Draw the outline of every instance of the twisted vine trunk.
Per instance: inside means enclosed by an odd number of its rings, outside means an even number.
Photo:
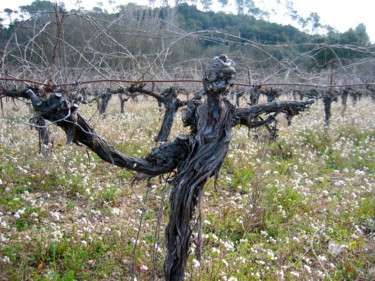
[[[170,104],[170,106],[166,106],[166,110],[164,115],[162,125],[155,140],[157,142],[163,142],[167,140],[170,134],[172,127],[176,111],[177,111],[177,107],[173,104]]]
[[[341,114],[344,115],[346,111],[347,107],[347,102],[349,94],[349,90],[350,90],[349,88],[346,88],[342,89],[341,93],[342,105],[342,109]]]
[[[102,95],[98,101],[98,107],[99,113],[100,115],[105,114],[106,111],[110,100],[112,96],[110,93],[104,93],[106,94],[102,94]]]
[[[328,126],[330,123],[331,115],[331,107],[332,103],[337,97],[334,93],[330,91],[325,91],[327,92],[323,93],[323,98],[325,117],[325,124]]]
[[[251,88],[250,95],[250,104],[252,105],[257,104],[259,103],[260,91],[260,86],[255,86],[252,90]]]
[[[123,94],[119,94],[120,106],[120,110],[121,114],[125,114],[125,103],[128,101],[129,97],[124,97],[124,95]]]
[[[232,123],[234,111],[233,107],[226,99],[222,99],[209,95],[207,101],[198,108],[196,113],[197,119],[197,134],[191,138],[191,150],[189,155],[183,163],[173,183],[173,190],[170,199],[170,213],[169,222],[166,230],[167,244],[167,255],[164,266],[165,278],[168,281],[183,281],[187,260],[191,234],[192,232],[191,223],[195,208],[197,204],[199,196],[207,180],[211,177],[217,174],[226,156],[231,135]]]
[[[40,153],[45,156],[49,153],[51,143],[50,140],[50,131],[48,126],[47,125],[46,120],[39,116],[40,117],[35,117],[30,119],[30,124],[35,125],[39,135],[39,153]]]

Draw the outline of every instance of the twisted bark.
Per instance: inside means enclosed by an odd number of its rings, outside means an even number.
[[[171,87],[162,92],[161,95],[156,94],[152,91],[144,89],[144,85],[141,85],[137,87],[130,87],[129,91],[133,93],[136,92],[142,93],[153,97],[157,100],[159,105],[164,104],[165,108],[165,112],[163,118],[162,124],[157,136],[155,139],[156,142],[166,142],[170,134],[176,113],[179,108],[187,105],[190,100],[184,101],[179,100],[177,96],[177,88]],[[193,98],[193,100],[200,100],[202,93],[197,93]]]
[[[330,124],[331,114],[331,106],[332,102],[337,100],[338,93],[336,93],[332,91],[326,91],[321,95],[323,96],[323,100],[325,116],[325,124],[328,126]]]
[[[190,239],[192,230],[190,224],[200,195],[207,180],[211,177],[217,175],[226,156],[230,139],[232,134],[232,124],[234,108],[226,99],[220,100],[209,95],[207,101],[196,109],[197,127],[197,134],[190,137],[191,152],[183,162],[173,182],[173,188],[170,200],[171,207],[169,221],[166,231],[167,243],[167,255],[164,266],[165,276],[166,280],[183,280],[188,255]]]

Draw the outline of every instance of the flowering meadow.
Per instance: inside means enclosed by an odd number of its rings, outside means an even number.
[[[369,98],[364,98],[354,107],[351,103],[343,115],[340,102],[334,103],[331,123],[328,127],[324,125],[323,104],[318,102],[307,111],[294,118],[291,127],[281,118],[278,123],[278,139],[271,141],[265,128],[250,131],[244,127],[236,127],[227,157],[216,183],[213,179],[206,184],[202,201],[197,210],[190,256],[185,280],[212,280],[375,280],[375,105]],[[33,114],[22,101],[4,101],[0,121],[0,280],[132,280],[162,280],[164,250],[164,231],[168,218],[168,181],[173,175],[154,178],[149,182],[132,180],[132,172],[106,163],[86,148],[75,144],[65,145],[66,137],[59,127],[52,125],[50,129],[54,140],[51,153],[46,156],[39,154],[38,132],[26,125]],[[139,157],[144,156],[156,145],[153,140],[160,127],[162,115],[155,102],[143,100],[138,103],[127,102],[126,114],[120,114],[118,101],[113,98],[105,116],[98,116],[96,106],[81,105],[80,112],[100,134],[122,153]],[[178,112],[170,139],[189,131],[182,126]]]

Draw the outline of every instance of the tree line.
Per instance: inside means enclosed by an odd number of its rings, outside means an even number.
[[[241,61],[241,57],[251,57],[261,61],[264,67],[264,61],[271,58],[278,61],[299,59],[293,62],[303,65],[308,71],[318,71],[328,68],[333,59],[345,65],[374,55],[367,50],[372,47],[364,24],[360,24],[354,29],[341,33],[330,27],[324,27],[327,31],[326,35],[310,34],[302,31],[290,25],[282,25],[269,22],[258,16],[261,10],[253,8],[246,13],[233,14],[224,12],[202,11],[195,6],[183,2],[173,7],[169,6],[153,8],[132,3],[118,7],[116,12],[109,12],[99,7],[88,10],[78,9],[67,11],[62,3],[56,4],[50,1],[38,0],[20,7],[21,18],[13,19],[8,26],[1,24],[0,29],[0,45],[8,61],[15,64],[20,63],[20,57],[39,66],[47,66],[57,61],[59,55],[62,59],[65,67],[82,67],[95,60],[95,67],[107,67],[116,71],[138,68],[142,65],[157,61],[167,67],[174,64],[188,61],[192,58],[211,57],[223,52],[233,54],[237,61]],[[318,15],[303,21],[312,21],[315,27],[321,27]],[[5,8],[6,16],[11,20],[13,11]],[[249,41],[259,44],[258,48],[250,47]],[[308,54],[307,58],[300,54]],[[24,46],[30,47],[23,51]]]

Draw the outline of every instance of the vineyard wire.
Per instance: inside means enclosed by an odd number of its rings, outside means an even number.
[[[55,84],[50,84],[32,80],[28,79],[4,78],[0,78],[0,81],[9,81],[20,82],[31,83],[48,87],[78,86],[85,84],[90,84],[110,82],[125,83],[133,84],[152,83],[202,83],[202,80],[188,79],[166,80],[135,80],[113,79],[104,79],[85,81],[80,81],[67,83]],[[341,87],[369,86],[375,86],[375,83],[360,83],[338,84],[327,85],[325,84],[318,84],[296,83],[276,83],[259,83],[255,84],[241,83],[233,83],[234,86],[256,87],[265,86],[293,86],[326,88]]]

